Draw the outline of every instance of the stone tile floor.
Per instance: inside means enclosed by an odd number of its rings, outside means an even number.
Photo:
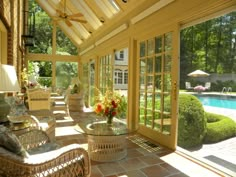
[[[176,151],[174,152],[158,144],[139,134],[133,134],[126,137],[127,147],[127,156],[123,159],[118,161],[110,162],[99,162],[91,161],[92,169],[91,173],[91,177],[165,177],[184,177],[188,176],[195,177],[208,177],[231,176],[223,174],[219,171],[215,172],[201,165],[197,162],[192,161],[189,157],[182,154]],[[57,121],[56,134],[56,138],[57,142],[63,145],[74,143],[78,143],[87,150],[87,140],[86,136],[78,132],[74,129],[74,125],[82,118],[86,118],[87,114],[75,112],[70,114],[70,116],[66,116],[62,114],[55,114]]]

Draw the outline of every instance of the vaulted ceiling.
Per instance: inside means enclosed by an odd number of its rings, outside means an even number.
[[[57,24],[61,29],[74,43],[78,47],[89,41],[91,37],[99,39],[104,37],[110,31],[116,30],[118,28],[126,28],[129,24],[131,18],[137,15],[154,4],[158,3],[163,4],[164,1],[169,2],[174,0],[124,0],[123,0],[35,0],[41,7]]]

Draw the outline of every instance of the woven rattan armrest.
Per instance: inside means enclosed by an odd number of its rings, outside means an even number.
[[[50,138],[48,136],[44,131],[36,129],[35,129],[28,131],[22,134],[18,137],[20,142],[21,142],[22,146],[27,150],[37,147],[50,142]]]
[[[56,176],[71,177],[87,177],[90,175],[91,169],[90,159],[89,158],[88,153],[85,149],[81,148],[79,144],[71,144],[58,149],[33,155],[28,155],[30,156],[24,158],[17,155],[5,149],[0,147],[0,176],[4,174],[4,176],[9,177],[44,177],[48,176],[52,177]],[[51,142],[49,138],[45,132],[41,130],[33,129],[19,136],[19,140],[25,149],[29,150],[36,147],[40,147],[43,145],[47,145]]]
[[[52,176],[75,177],[90,177],[91,167],[90,160],[87,151],[79,146],[78,144],[72,144],[67,146],[66,146],[56,150],[44,153],[31,156],[27,158],[19,158],[14,154],[6,150],[5,149],[6,153],[0,153],[0,162],[1,166],[0,171],[0,175],[3,174],[7,177],[39,177],[44,176],[44,177],[48,176],[52,177]]]

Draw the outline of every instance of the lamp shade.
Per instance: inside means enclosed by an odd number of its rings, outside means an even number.
[[[19,83],[18,82],[16,72],[14,66],[1,64],[0,69],[0,92],[15,92],[20,91]]]

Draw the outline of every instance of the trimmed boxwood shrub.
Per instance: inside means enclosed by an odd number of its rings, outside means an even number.
[[[204,115],[205,114],[204,109],[201,102],[198,99],[198,98],[192,95],[188,94],[180,94],[179,97],[179,110],[178,131],[178,146],[185,148],[195,147],[202,144],[202,142],[206,132],[206,124],[207,122]]]
[[[207,119],[207,132],[204,138],[204,143],[213,143],[221,141],[231,137],[236,136],[236,122],[228,117],[225,116],[207,112],[206,113],[205,115]]]

